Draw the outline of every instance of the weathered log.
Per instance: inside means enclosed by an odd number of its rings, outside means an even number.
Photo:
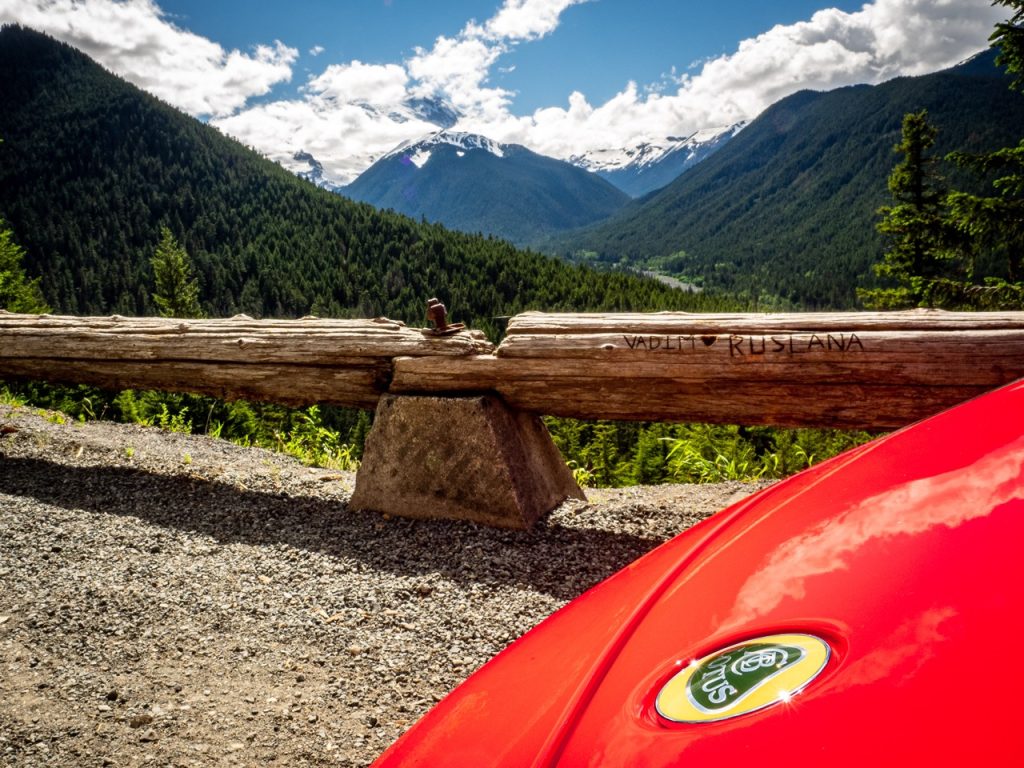
[[[217,364],[180,361],[159,362],[94,360],[55,360],[39,358],[0,358],[0,378],[68,383],[82,383],[109,389],[154,389],[208,395],[226,400],[245,399],[299,406],[317,403],[373,410],[382,393],[386,392],[391,376],[391,363],[320,366],[277,364]]]
[[[500,393],[511,406],[536,413],[591,418],[692,421],[881,429],[900,426],[1024,375],[1024,313],[957,313],[917,310],[897,313],[841,313],[762,315],[695,315],[680,313],[585,315],[525,313],[512,319],[507,337],[497,351],[476,332],[439,338],[388,320],[175,320],[156,318],[78,318],[0,314],[0,375],[89,383],[113,387],[151,387],[293,403],[322,402],[371,408],[382,394],[457,394]]]
[[[496,355],[469,357],[446,361],[429,358],[397,360],[391,393],[454,392],[498,391],[511,406],[534,412],[572,417],[886,429],[904,425],[1024,375],[1024,313],[953,313],[929,310],[896,313],[832,313],[784,315],[694,315],[675,313],[608,315],[552,315],[529,313],[515,317]]]
[[[657,312],[653,313],[560,313],[525,312],[512,317],[508,326],[508,335],[549,333],[558,334],[617,332],[642,334],[682,332],[720,334],[766,333],[781,331],[826,332],[830,329],[851,331],[882,330],[944,330],[1021,328],[1022,312],[957,312],[922,308],[910,310],[887,312],[714,313]]]
[[[477,331],[465,331],[449,336],[436,336],[381,317],[375,320],[254,320],[245,316],[213,320],[155,318],[35,316],[0,312],[0,377],[83,383],[112,388],[148,388],[209,394],[228,399],[241,397],[292,404],[325,403],[372,409],[389,386],[393,358],[400,355],[455,356],[490,352],[494,347]]]
[[[227,319],[198,320],[158,318],[34,316],[0,313],[0,357],[33,357],[44,351],[46,357],[82,359],[187,360],[199,362],[286,363],[291,364],[346,365],[351,358],[373,358],[385,360],[400,356],[481,354],[494,349],[481,333],[468,331],[449,336],[435,336],[387,319],[365,320],[307,319],[295,320],[256,320],[243,316]]]
[[[480,356],[446,360],[404,358],[397,360],[390,390],[392,394],[419,394],[439,391],[442,387],[451,393],[473,394],[490,391],[498,392],[511,407],[535,413],[589,419],[680,421],[802,427],[810,426],[878,430],[899,427],[989,390],[989,386],[921,386],[877,383],[873,384],[845,383],[840,375],[827,382],[787,381],[783,376],[773,381],[763,381],[675,376],[658,366],[616,372],[613,368],[588,364],[565,369],[549,360],[527,360]]]

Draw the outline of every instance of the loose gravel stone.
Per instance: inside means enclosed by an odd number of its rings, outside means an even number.
[[[306,467],[288,457],[207,438],[102,422],[74,423],[35,409],[0,406],[0,764],[16,766],[183,765],[366,765],[468,674],[559,607],[662,541],[756,489],[752,485],[666,486],[588,491],[588,502],[567,502],[527,532],[501,531],[464,522],[422,521],[351,512],[347,508],[355,474]]]

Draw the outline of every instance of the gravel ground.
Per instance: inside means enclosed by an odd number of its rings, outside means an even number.
[[[307,467],[282,455],[201,437],[108,423],[61,423],[59,416],[34,409],[0,407],[0,764],[16,766],[366,765],[439,699],[507,644],[574,597],[664,540],[755,489],[751,485],[667,486],[588,491],[589,502],[568,502],[527,533],[494,530],[468,523],[406,520],[346,510],[355,475]]]

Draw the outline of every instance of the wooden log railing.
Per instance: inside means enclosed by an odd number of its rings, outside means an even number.
[[[488,353],[495,348],[480,332],[464,332],[451,336],[435,337],[386,318],[371,320],[344,320],[305,318],[300,320],[254,320],[242,314],[229,319],[192,320],[160,318],[34,316],[0,312],[0,377],[90,384],[114,389],[143,388],[194,392],[229,399],[245,398],[294,405],[321,403],[372,409],[389,388],[394,357],[427,355],[437,357]]]
[[[682,421],[885,429],[904,425],[1024,375],[1024,313],[958,313],[916,309],[910,312],[707,315],[676,313],[587,315],[526,313],[512,318],[506,338],[496,350],[477,331],[437,337],[389,320],[253,320],[244,316],[220,320],[32,316],[0,313],[0,376],[87,383],[109,387],[157,388],[301,404],[318,402],[372,408],[383,393],[460,395],[496,392],[513,408],[535,413],[591,418]]]
[[[703,314],[521,314],[510,321],[507,336],[494,355],[443,360],[427,357],[398,359],[391,387],[392,393],[496,391],[513,407],[551,415],[628,420],[655,420],[880,429],[899,427],[1024,376],[1024,312],[960,313],[932,310],[883,313]]]

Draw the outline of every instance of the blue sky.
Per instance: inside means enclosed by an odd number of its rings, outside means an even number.
[[[522,113],[565,102],[572,90],[580,90],[597,103],[607,101],[632,80],[646,84],[656,83],[674,68],[683,72],[694,62],[732,52],[739,41],[779,25],[808,19],[824,6],[855,12],[863,3],[856,0],[829,3],[822,0],[734,0],[724,1],[648,0],[595,0],[566,9],[556,32],[509,53],[501,68],[515,67],[512,72],[494,71],[492,79],[517,93],[514,105]],[[455,34],[469,19],[486,20],[500,6],[500,0],[360,0],[345,2],[321,0],[286,3],[254,3],[249,0],[168,0],[159,4],[176,23],[231,48],[244,50],[255,42],[269,43],[277,38],[300,51],[299,71],[314,72],[328,62],[357,60],[378,64],[401,61],[412,55],[415,47],[429,46],[438,36]],[[315,59],[307,53],[317,45],[326,49]],[[293,80],[293,89],[301,85],[302,77]]]
[[[457,118],[455,129],[481,133],[498,141],[518,143],[555,157],[600,153],[614,161],[620,149],[698,132],[711,132],[751,118],[778,99],[803,88],[824,89],[924,73],[950,66],[983,48],[994,23],[1008,15],[985,0],[776,0],[292,0],[284,4],[243,0],[0,0],[0,23],[19,22],[73,44],[116,73],[297,171],[302,165],[295,153],[312,152],[334,182],[347,182],[393,147],[438,129],[438,123],[416,106],[425,99],[444,104]]]

